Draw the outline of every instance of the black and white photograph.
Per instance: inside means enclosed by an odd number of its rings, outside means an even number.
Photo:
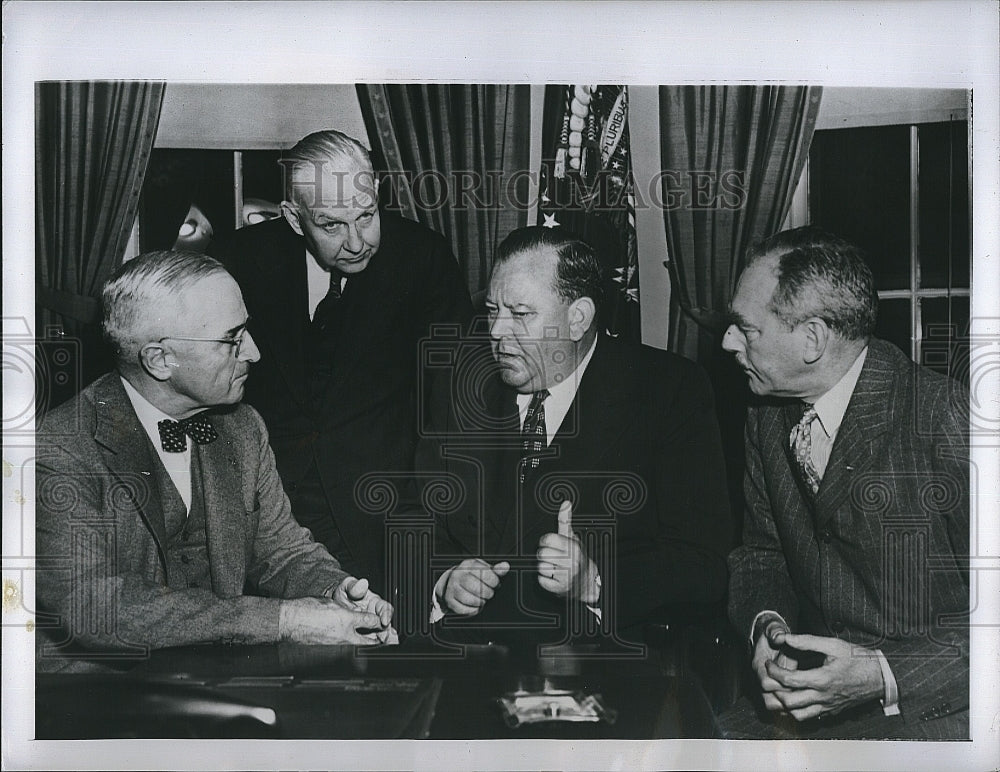
[[[1000,511],[1000,9],[970,2],[471,3],[9,3],[4,5],[3,618],[4,769],[995,769],[1000,762]]]

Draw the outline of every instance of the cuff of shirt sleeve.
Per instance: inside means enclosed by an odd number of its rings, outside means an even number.
[[[882,674],[884,683],[884,694],[881,702],[885,716],[900,715],[898,686],[888,662],[881,650],[876,649],[875,651]]]
[[[601,578],[599,574],[596,574],[595,582],[598,592],[598,601],[593,605],[585,604],[588,610],[595,615],[599,623],[603,622],[602,615],[602,611],[599,605],[597,605],[600,601],[603,595],[603,587]]]
[[[751,625],[749,636],[749,642],[751,650],[754,648],[759,637],[765,630],[768,623],[772,621],[780,621],[787,629],[788,625],[785,619],[778,613],[772,610],[761,610],[755,617]]]
[[[431,601],[431,610],[429,620],[431,625],[435,624],[445,616],[445,612],[440,604],[439,597],[443,592],[452,569],[448,569],[437,581],[433,589]]]

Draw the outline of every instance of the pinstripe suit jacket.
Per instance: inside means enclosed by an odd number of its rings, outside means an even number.
[[[57,615],[76,645],[141,653],[144,649],[207,642],[270,643],[278,640],[279,599],[326,595],[346,576],[335,559],[295,522],[275,468],[263,420],[246,404],[211,413],[220,438],[198,449],[203,488],[211,588],[176,589],[166,555],[167,539],[161,490],[174,488],[138,418],[116,372],[102,377],[46,417],[37,435],[36,553],[39,561],[37,596],[42,611]],[[62,645],[55,654],[67,654]]]
[[[756,613],[767,608],[782,614],[794,631],[831,636],[883,650],[898,683],[904,735],[939,735],[935,720],[953,716],[968,708],[969,515],[968,394],[960,384],[915,365],[892,345],[874,338],[831,454],[819,491],[814,497],[805,490],[789,449],[789,433],[803,412],[800,402],[751,406],[746,424],[746,511],[743,544],[730,555],[730,617],[740,631],[749,631]]]

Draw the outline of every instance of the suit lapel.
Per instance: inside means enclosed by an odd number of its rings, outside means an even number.
[[[260,284],[257,294],[256,315],[249,326],[256,340],[269,342],[265,356],[273,357],[291,393],[302,404],[308,403],[305,340],[304,333],[308,324],[308,291],[306,275],[306,255],[304,243],[284,222],[284,229],[277,234],[278,246],[274,251],[262,249],[254,254]]]
[[[158,477],[161,466],[116,372],[101,378],[95,393],[96,425],[94,439],[104,450],[104,461],[108,469],[116,476],[133,499],[138,512],[155,540],[162,561],[166,566],[165,551],[167,542],[164,515],[159,496]]]
[[[223,420],[218,416],[213,416],[213,422],[220,427],[220,436],[215,442],[195,447],[193,462],[200,464],[201,489],[204,505],[207,546],[213,590],[221,597],[230,597],[242,594],[246,560],[245,552],[240,547],[246,543],[247,514],[244,510],[241,474],[242,466],[234,451],[231,439],[227,438],[222,428]]]
[[[600,458],[629,428],[634,419],[633,408],[635,397],[633,390],[632,369],[620,349],[611,338],[600,336],[593,356],[584,374],[573,402],[553,440],[559,451],[559,457],[550,462],[550,468],[595,469],[600,467]]]
[[[870,466],[884,444],[890,426],[888,402],[885,395],[892,393],[894,373],[878,347],[877,341],[873,341],[834,443],[829,461],[816,498],[818,524],[824,522],[834,515],[842,502],[849,494],[853,480]]]

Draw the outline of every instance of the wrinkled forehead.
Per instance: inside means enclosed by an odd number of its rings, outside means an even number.
[[[507,302],[530,299],[534,301],[549,300],[562,303],[555,288],[558,256],[552,249],[536,249],[517,253],[495,266],[490,280],[488,294],[493,298]]]
[[[236,282],[228,272],[220,271],[199,278],[174,292],[171,297],[163,297],[163,304],[167,309],[171,309],[183,327],[192,332],[204,332],[213,336],[222,334],[246,321],[247,313],[240,288]]]
[[[336,163],[329,160],[323,163],[301,162],[293,167],[290,179],[290,195],[296,203],[312,210],[331,209],[347,211],[365,209],[375,205],[377,198],[377,185],[375,176],[371,168],[351,163]]]
[[[776,256],[765,255],[753,261],[744,271],[740,278],[731,306],[733,310],[742,313],[747,313],[754,310],[765,309],[770,302],[778,283],[777,270],[778,260]]]

